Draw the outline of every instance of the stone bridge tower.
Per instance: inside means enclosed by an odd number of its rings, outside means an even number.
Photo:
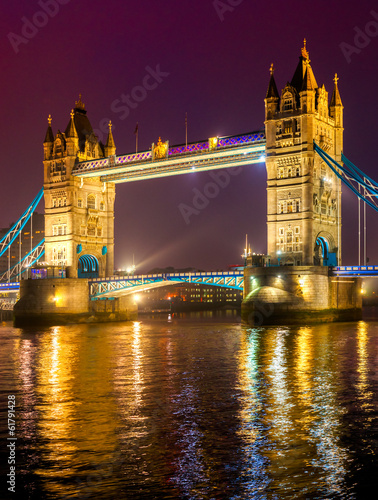
[[[270,70],[271,75],[265,102],[266,157],[267,177],[267,202],[268,252],[273,264],[292,265],[341,265],[341,181],[315,153],[313,146],[313,140],[338,162],[340,162],[343,145],[343,108],[337,84],[338,79],[335,75],[333,93],[329,105],[327,92],[324,85],[318,87],[310,62],[305,40],[298,65],[290,83],[288,82],[280,95],[275,82],[273,64]]]
[[[44,187],[45,209],[45,244],[46,260],[49,264],[66,267],[68,277],[105,277],[113,274],[114,264],[114,213],[115,187],[114,183],[103,183],[97,178],[83,179],[70,175],[76,163],[114,155],[116,150],[110,124],[107,142],[105,146],[95,136],[80,97],[71,113],[71,117],[64,133],[58,130],[55,137],[52,130],[50,117],[44,144]]]

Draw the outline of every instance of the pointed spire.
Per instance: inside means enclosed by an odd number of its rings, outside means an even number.
[[[78,109],[85,110],[85,105],[82,101],[82,99],[81,101],[82,96],[83,95],[79,94],[79,100],[77,101],[75,101],[75,108]]]
[[[306,38],[304,38],[303,44],[304,42],[304,46],[301,50],[301,54],[303,58],[304,58],[310,62],[309,59],[309,54],[306,47]]]
[[[318,88],[318,86],[312,69],[310,64],[309,53],[307,49],[306,43],[306,39],[304,39],[304,45],[301,50],[301,55],[299,58],[299,62],[296,69],[290,84],[299,92],[303,89],[304,82],[307,70],[310,73],[306,76],[311,79],[311,85],[312,89]]]
[[[109,130],[107,140],[105,147],[105,154],[106,156],[110,156],[115,154],[116,148],[112,132],[112,124],[110,120],[108,126],[109,126]]]
[[[50,114],[49,113],[48,120],[48,127],[44,141],[44,143],[53,143],[54,141],[54,137],[51,126],[52,119]]]
[[[305,73],[303,80],[301,91],[315,90],[316,87],[314,87],[314,79],[310,77],[313,75],[311,74],[312,72],[311,68],[308,66]]]
[[[331,99],[330,107],[337,106],[342,106],[342,103],[338,87],[338,81],[339,79],[336,72],[335,74],[334,83],[334,87]]]
[[[277,88],[274,77],[274,69],[273,62],[270,67],[270,79],[266,96],[266,98],[279,98],[279,94]]]
[[[78,138],[78,136],[75,124],[74,118],[75,114],[73,109],[72,108],[70,115],[71,117],[68,125],[65,132],[66,138]]]

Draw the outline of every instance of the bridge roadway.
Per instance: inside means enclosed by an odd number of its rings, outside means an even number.
[[[219,272],[181,273],[173,273],[146,275],[142,275],[118,277],[114,276],[109,278],[97,278],[89,280],[90,288],[90,295],[93,300],[135,293],[143,290],[182,283],[188,283],[222,287],[240,290],[243,290],[244,280],[244,271],[221,271]],[[338,266],[336,267],[329,267],[330,276],[349,277],[378,278],[378,266]],[[0,283],[0,294],[10,292],[14,292],[19,290],[19,282]]]
[[[72,176],[85,177],[100,177],[101,182],[111,182],[116,183],[136,181],[146,179],[183,174],[195,171],[203,171],[247,165],[265,162],[265,132],[260,130],[243,135],[217,138],[212,138],[207,141],[185,145],[173,146],[167,150],[164,158],[154,158],[152,150],[127,155],[113,156],[107,158],[88,161],[78,163],[72,172]]]
[[[122,295],[132,294],[136,292],[159,287],[184,283],[193,284],[214,286],[234,289],[242,291],[244,283],[244,271],[220,271],[218,272],[180,273],[172,273],[149,275],[114,277],[105,280],[100,278],[90,280],[90,295],[93,300],[103,298],[116,297]]]

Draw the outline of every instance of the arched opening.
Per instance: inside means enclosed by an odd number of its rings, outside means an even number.
[[[328,240],[322,236],[318,236],[316,239],[314,262],[315,265],[332,266],[336,266],[337,262],[336,253],[330,251],[330,246]]]
[[[84,255],[79,258],[78,265],[78,278],[95,278],[99,277],[99,266],[98,259],[92,255]]]

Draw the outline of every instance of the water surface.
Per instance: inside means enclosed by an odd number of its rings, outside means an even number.
[[[376,486],[377,473],[378,385],[378,322],[365,322],[296,327],[252,328],[241,326],[235,313],[224,316],[202,313],[182,317],[143,318],[138,322],[94,325],[77,325],[39,329],[15,329],[9,324],[0,325],[1,463],[3,492],[8,465],[6,414],[7,395],[15,394],[17,414],[17,445],[16,494],[4,492],[1,498],[44,499],[329,499],[374,499],[368,488]]]

